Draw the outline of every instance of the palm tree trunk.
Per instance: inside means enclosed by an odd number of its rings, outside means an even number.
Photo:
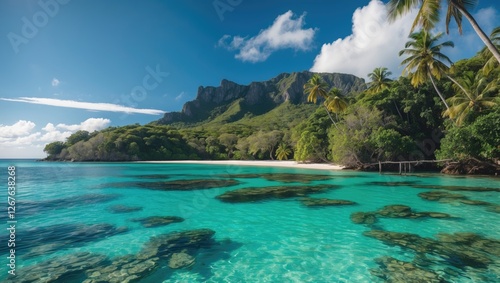
[[[490,39],[479,26],[475,20],[469,12],[461,7],[460,5],[454,5],[467,19],[471,24],[473,28],[480,38],[485,44],[487,48],[491,51],[493,55],[497,60],[500,64],[500,53],[498,49],[495,46]]]
[[[448,80],[449,79],[459,87],[469,99],[470,101],[474,101],[473,100],[469,94],[465,89],[465,88],[458,83],[458,82],[448,75],[447,76]]]
[[[449,107],[444,98],[437,87],[431,74],[430,73],[428,74],[433,86],[434,86],[435,89],[438,95],[441,99],[442,101],[445,105],[448,110],[449,108]]]
[[[335,121],[334,120],[331,115],[326,105],[323,104],[328,115],[330,119],[336,128],[338,129],[338,128]]]
[[[403,118],[399,109],[397,105],[395,100],[393,100],[393,102],[398,113],[401,119],[403,120]]]

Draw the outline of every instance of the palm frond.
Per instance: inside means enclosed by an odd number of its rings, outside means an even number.
[[[388,17],[391,22],[395,21],[395,20],[403,15],[408,13],[414,8],[421,4],[422,0],[392,0],[387,4],[388,12]]]
[[[446,27],[446,33],[449,34],[449,26],[451,19],[451,17],[453,17],[458,27],[459,34],[462,34],[462,14],[456,7],[452,5],[448,5],[448,6],[445,23]]]
[[[420,9],[414,22],[412,26],[411,31],[413,31],[417,26],[421,26],[424,30],[428,31],[434,28],[439,21],[440,7],[441,0],[422,0]]]
[[[328,86],[322,79],[319,75],[315,74],[308,81],[303,87],[304,89],[304,93],[308,95],[307,100],[309,102],[317,103],[318,96],[322,97],[326,97],[326,95]]]

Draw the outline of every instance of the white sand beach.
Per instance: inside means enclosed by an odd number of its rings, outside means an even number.
[[[277,167],[300,168],[308,169],[329,170],[340,170],[344,168],[343,166],[331,164],[321,163],[299,163],[295,161],[282,161],[260,160],[255,161],[249,160],[184,160],[180,161],[139,161],[146,163],[174,163],[197,164],[209,164],[226,165],[249,166],[256,166]]]

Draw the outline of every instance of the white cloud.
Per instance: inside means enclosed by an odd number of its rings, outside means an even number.
[[[47,132],[40,136],[39,141],[47,143],[50,143],[56,141],[65,141],[67,137],[68,137],[74,132],[68,131],[66,131],[62,132],[58,130],[54,130],[54,131]]]
[[[20,120],[12,125],[0,126],[0,146],[17,146],[28,145],[35,141],[42,134],[38,132],[32,133],[37,125],[33,122],[24,120]]]
[[[53,78],[51,82],[51,84],[53,87],[57,87],[60,83],[60,82],[57,78]]]
[[[109,119],[99,118],[90,118],[80,124],[74,125],[59,124],[54,128],[64,129],[72,131],[84,130],[90,132],[91,132],[105,128],[109,125],[111,121]],[[47,128],[48,124],[44,129]],[[54,126],[51,123],[52,127]]]
[[[17,146],[30,145],[37,142],[42,133],[39,132],[38,132],[25,136],[18,137],[10,141],[8,141],[5,143],[4,144]]]
[[[10,126],[6,126],[0,125],[0,138],[11,138],[15,137],[24,136],[28,134],[34,129],[36,125],[32,122],[30,121],[21,120]]]
[[[65,100],[48,98],[26,97],[21,97],[16,99],[6,98],[0,98],[0,100],[17,102],[21,102],[35,104],[47,105],[59,107],[73,108],[90,110],[91,111],[101,111],[118,112],[143,114],[154,115],[160,115],[165,113],[165,111],[153,109],[141,109],[123,106],[122,105],[107,103],[102,103],[82,102],[70,100]]]
[[[234,57],[243,61],[256,62],[264,61],[274,52],[281,49],[291,49],[304,51],[309,49],[314,37],[316,30],[311,28],[304,29],[305,21],[304,22],[305,14],[296,19],[292,19],[294,15],[292,10],[278,16],[270,27],[260,31],[258,35],[249,38],[237,36],[224,35],[219,41],[217,45],[232,50],[237,50],[240,52]]]
[[[56,127],[53,125],[55,124],[49,123],[43,128],[41,129],[44,131],[51,132],[56,130]]]
[[[324,44],[319,55],[315,59],[311,71],[316,72],[336,72],[353,74],[366,79],[368,73],[372,72],[376,67],[386,67],[396,75],[400,74],[401,70],[400,63],[402,59],[398,55],[399,51],[404,48],[404,44],[408,41],[408,37],[412,23],[415,17],[414,12],[408,14],[391,23],[387,21],[387,9],[383,2],[376,0],[372,0],[368,5],[357,9],[354,13],[352,19],[353,23],[352,28],[352,34],[342,39],[338,39],[331,43]]]
[[[21,120],[9,126],[0,126],[0,158],[19,158],[26,157],[30,158],[34,157],[37,158],[45,156],[42,150],[47,143],[58,141],[63,141],[73,133],[79,130],[85,130],[91,132],[104,129],[112,122],[108,119],[98,118],[90,118],[78,124],[69,125],[63,124],[56,124],[49,123],[39,131],[35,131],[36,124],[30,121]]]

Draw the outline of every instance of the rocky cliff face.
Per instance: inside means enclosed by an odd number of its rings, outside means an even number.
[[[209,86],[205,87],[200,86],[195,100],[185,103],[181,112],[173,112],[167,113],[158,122],[162,124],[169,124],[177,122],[196,122],[204,120],[211,116],[211,112],[218,107],[223,107],[239,99],[242,99],[242,105],[248,108],[258,107],[260,105],[266,105],[266,108],[272,108],[286,101],[296,104],[307,102],[307,96],[303,92],[303,85],[312,77],[314,73],[305,71],[288,74],[284,73],[267,81],[259,82],[253,82],[248,85],[242,85],[223,79],[218,87]],[[353,75],[333,73],[318,73],[330,86],[340,88],[345,95],[355,92],[359,92],[365,89],[365,84],[364,80]]]

